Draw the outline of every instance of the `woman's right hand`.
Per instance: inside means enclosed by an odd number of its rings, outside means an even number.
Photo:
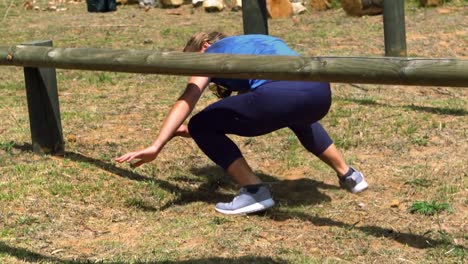
[[[115,159],[117,162],[121,163],[125,162],[129,162],[131,167],[135,168],[140,166],[145,163],[151,162],[152,161],[156,158],[159,153],[158,149],[154,146],[153,145],[148,147],[141,150],[127,153]],[[131,161],[137,161],[135,162],[131,163],[133,162]]]
[[[174,134],[174,137],[177,136],[188,138],[190,138],[191,137],[187,126],[185,125],[181,125],[176,131]]]

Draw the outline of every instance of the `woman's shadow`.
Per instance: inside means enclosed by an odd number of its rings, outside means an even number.
[[[268,174],[255,173],[269,186],[274,197],[275,202],[284,205],[296,206],[305,205],[313,205],[331,201],[331,198],[320,191],[320,189],[338,189],[338,186],[331,185],[311,179],[305,178],[290,180],[283,180]],[[231,200],[238,190],[238,186],[232,183],[223,170],[216,166],[209,166],[200,168],[192,168],[189,172],[198,177],[210,177],[206,183],[200,185],[196,191],[184,196],[180,202],[184,203],[193,201],[218,202],[227,202]]]
[[[290,219],[298,219],[319,226],[334,226],[347,229],[355,229],[373,236],[390,238],[402,244],[416,248],[430,248],[442,245],[460,248],[465,251],[466,248],[444,240],[432,239],[426,236],[409,233],[397,232],[391,229],[374,226],[355,226],[329,218],[322,217],[301,211],[286,209],[306,205],[314,205],[331,201],[330,197],[322,193],[318,189],[338,189],[338,186],[330,185],[310,179],[280,180],[270,175],[259,173],[259,177],[271,187],[276,202],[280,205],[269,210],[264,215],[275,221],[284,221]],[[174,205],[182,205],[201,201],[213,204],[220,201],[229,202],[237,192],[237,188],[227,177],[224,171],[218,167],[212,166],[191,169],[190,174],[201,179],[202,184],[193,189],[193,184],[183,184],[184,179],[191,181],[191,177],[179,177],[177,184],[172,181],[141,175],[134,171],[118,167],[114,164],[73,152],[65,152],[63,158],[78,162],[88,163],[121,177],[137,181],[145,181],[156,183],[158,187],[175,194],[176,198],[158,208],[150,207],[141,209],[155,211],[164,210]],[[25,143],[21,145],[14,144],[14,148],[23,151],[31,151],[31,144]]]
[[[136,181],[150,182],[170,193],[177,197],[158,207],[153,207],[149,206],[140,209],[151,211],[157,211],[164,210],[174,205],[182,205],[194,202],[204,202],[213,204],[217,202],[227,202],[232,200],[239,188],[233,183],[222,169],[216,166],[209,166],[198,168],[193,168],[185,175],[180,175],[176,178],[162,179],[139,174],[136,170],[132,170],[120,167],[113,163],[86,156],[80,153],[70,152],[66,151],[59,157],[76,162],[90,164],[117,176]],[[330,185],[310,179],[286,180],[282,180],[270,175],[259,173],[258,176],[271,187],[272,191],[275,195],[274,199],[278,203],[292,206],[307,205],[312,205],[331,201],[330,197],[320,192],[319,189],[335,189],[339,187]],[[28,142],[21,145],[17,144],[13,148],[23,151],[32,151],[32,146]],[[200,184],[196,187],[194,187],[193,181]]]

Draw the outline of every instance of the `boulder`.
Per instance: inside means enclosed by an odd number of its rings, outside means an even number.
[[[421,6],[428,7],[432,7],[439,6],[443,5],[444,1],[442,0],[420,0],[420,2]]]
[[[292,4],[293,14],[296,15],[305,13],[307,10],[305,6],[300,2],[292,2],[294,3],[290,3]]]
[[[219,12],[223,10],[224,8],[224,4],[223,0],[204,0],[203,2],[203,6],[206,12]]]
[[[195,7],[199,7],[203,5],[203,0],[192,0],[192,5]]]
[[[347,14],[351,16],[356,16],[358,17],[366,15],[379,15],[383,13],[383,0],[341,0],[340,2],[342,7]]]
[[[310,2],[310,6],[312,10],[319,11],[324,11],[330,8],[331,6],[331,0],[311,0]]]
[[[155,7],[157,3],[156,2],[155,0],[139,0],[139,6],[143,8],[148,8],[146,7],[152,8],[150,7]],[[127,4],[132,1],[126,0],[120,0],[122,4]]]
[[[235,0],[234,6],[230,9],[233,11],[238,11],[242,10],[242,0]]]
[[[267,8],[269,16],[273,19],[278,18],[286,18],[292,16],[293,12],[292,3],[288,0],[267,0]]]
[[[184,4],[184,0],[160,0],[161,5],[164,7],[168,8],[179,7],[183,4]]]

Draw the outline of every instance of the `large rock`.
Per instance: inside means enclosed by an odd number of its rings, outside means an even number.
[[[438,6],[443,5],[444,1],[442,0],[420,0],[420,4],[425,7],[430,6],[435,7],[433,6]]]
[[[383,0],[341,0],[341,5],[344,10],[348,15],[353,16],[358,16],[358,17],[366,15],[377,15],[382,14],[383,10]]]
[[[230,9],[233,11],[238,11],[242,10],[242,0],[235,0],[234,6]]]
[[[331,6],[331,0],[311,0],[310,3],[311,9],[317,11],[323,11],[329,9]]]
[[[203,2],[203,6],[206,12],[219,12],[223,10],[224,8],[224,4],[223,0],[204,0]]]
[[[155,7],[157,5],[157,1],[153,0],[139,0],[139,6],[143,8],[148,7]],[[120,1],[125,1],[125,3],[130,3],[130,1],[128,0],[122,0]]]
[[[300,2],[292,2],[291,5],[292,3],[293,13],[294,15],[301,14],[305,13],[307,10],[305,6]]]
[[[195,7],[199,7],[203,5],[203,0],[192,0],[192,5]]]
[[[184,5],[184,0],[160,0],[160,4],[161,3],[163,7],[178,7],[182,5],[183,3]]]
[[[272,19],[279,18],[286,18],[292,16],[293,12],[292,3],[288,0],[267,0],[267,8],[269,15]]]

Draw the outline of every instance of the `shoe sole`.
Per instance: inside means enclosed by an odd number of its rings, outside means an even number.
[[[358,193],[363,191],[367,189],[368,187],[367,181],[363,180],[358,184],[351,190],[349,190],[353,193]]]
[[[275,203],[271,198],[251,205],[234,210],[225,210],[218,208],[215,207],[215,210],[221,213],[230,215],[241,214],[245,214],[257,212],[265,210],[273,206],[274,206]]]

